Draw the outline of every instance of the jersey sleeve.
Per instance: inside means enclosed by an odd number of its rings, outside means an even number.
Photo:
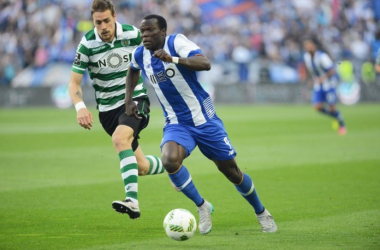
[[[134,49],[132,53],[130,67],[131,65],[132,70],[138,71],[136,70],[141,70],[141,69],[137,62],[135,57],[136,51],[138,47]]]
[[[129,29],[128,31],[129,39],[131,39],[131,46],[136,46],[136,47],[141,45],[142,44],[141,33],[139,29],[132,25],[123,25]]]
[[[311,74],[310,61],[311,57],[310,59],[310,54],[306,52],[303,54],[303,58],[304,64],[309,74]]]
[[[83,75],[88,66],[89,60],[89,51],[87,47],[83,44],[84,38],[83,38],[77,48],[75,58],[72,67],[72,71]]]
[[[328,71],[334,67],[334,64],[330,57],[325,53],[324,52],[321,56],[320,61],[321,59],[321,65],[323,69],[327,72]]]
[[[174,47],[177,54],[181,57],[186,58],[194,56],[197,54],[202,54],[203,56],[203,53],[199,47],[193,42],[188,39],[183,35],[182,34],[178,34],[175,39],[174,42]]]
[[[308,54],[306,53],[303,54],[303,59],[306,64]]]
[[[137,33],[138,35],[136,41],[137,39],[138,45],[138,46],[142,45],[142,41],[141,34],[140,30],[138,29]]]
[[[379,65],[380,65],[380,48],[379,48],[377,53],[376,60],[376,64]]]

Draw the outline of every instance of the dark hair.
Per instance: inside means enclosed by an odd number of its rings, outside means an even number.
[[[91,16],[96,12],[103,12],[107,10],[110,10],[112,15],[112,17],[115,13],[115,8],[113,3],[112,0],[94,0],[91,5]]]
[[[332,60],[333,58],[330,53],[330,51],[326,49],[323,43],[314,35],[310,36],[307,36],[307,37],[303,39],[303,42],[307,41],[311,41],[316,46],[317,50],[324,51],[322,52],[326,53]]]
[[[303,42],[310,41],[318,48],[321,48],[322,46],[321,42],[314,36],[308,36],[304,38],[303,37]]]
[[[142,19],[144,20],[151,19],[155,19],[159,22],[158,23],[160,29],[165,29],[166,31],[167,27],[167,23],[164,17],[163,17],[159,15],[153,14],[151,14],[146,16]]]

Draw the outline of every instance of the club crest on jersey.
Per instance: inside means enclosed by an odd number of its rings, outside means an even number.
[[[125,39],[121,40],[121,42],[122,46],[126,47],[130,46],[130,40],[128,39]]]

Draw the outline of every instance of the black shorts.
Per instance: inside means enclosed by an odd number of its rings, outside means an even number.
[[[139,136],[140,131],[144,129],[148,125],[149,121],[150,105],[149,99],[147,97],[143,98],[137,98],[133,99],[137,104],[138,109],[139,113],[142,118],[141,120],[136,118],[133,116],[127,116],[125,112],[126,112],[125,105],[123,105],[113,110],[108,111],[104,112],[99,112],[99,119],[105,131],[111,136],[119,125],[125,125],[132,128],[134,132],[133,137],[134,135],[134,140],[132,143],[132,148],[134,152],[137,149]]]

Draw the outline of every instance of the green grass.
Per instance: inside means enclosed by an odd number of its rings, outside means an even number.
[[[166,213],[175,208],[185,208],[196,214],[196,208],[185,196],[172,188],[166,174],[139,178],[139,198],[142,215],[139,220],[132,221],[127,216],[115,213],[111,207],[111,202],[124,196],[123,185],[119,171],[118,158],[112,146],[111,139],[102,129],[97,119],[93,131],[87,131],[77,126],[75,110],[33,109],[0,110],[0,249],[237,249],[380,249],[380,106],[375,104],[364,104],[356,106],[341,108],[348,124],[348,135],[341,137],[331,130],[331,120],[313,112],[311,106],[217,106],[218,115],[223,119],[231,140],[238,152],[237,161],[239,166],[253,178],[262,201],[276,219],[279,231],[274,234],[263,234],[250,207],[235,189],[197,149],[185,162],[201,194],[214,204],[213,231],[205,237],[197,233],[193,238],[185,242],[176,242],[166,236],[161,226]],[[163,121],[160,109],[154,107],[150,126],[142,132],[140,142],[145,153],[159,155]]]

